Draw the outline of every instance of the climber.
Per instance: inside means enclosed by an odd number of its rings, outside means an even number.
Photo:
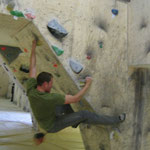
[[[53,82],[53,76],[51,73],[45,72],[41,72],[36,78],[36,41],[35,39],[32,43],[32,49],[30,59],[30,65],[29,78],[27,82],[27,95],[29,99],[32,110],[33,113],[39,125],[48,133],[54,133],[59,131],[67,127],[71,126],[75,128],[81,123],[90,124],[94,124],[111,125],[120,123],[124,121],[125,119],[125,115],[124,113],[118,116],[109,116],[99,115],[93,112],[92,112],[85,110],[77,112],[74,112],[68,105],[72,103],[76,103],[80,101],[80,100],[89,88],[92,82],[92,78],[90,77],[86,77],[86,83],[85,85],[77,94],[73,95],[65,95],[54,93],[50,93],[52,88]],[[36,144],[38,144],[42,143],[45,135],[44,133],[37,133],[34,137]]]

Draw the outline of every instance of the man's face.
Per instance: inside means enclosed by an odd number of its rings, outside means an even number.
[[[46,82],[45,88],[45,92],[50,92],[51,88],[52,88],[53,80],[52,78],[50,82]]]

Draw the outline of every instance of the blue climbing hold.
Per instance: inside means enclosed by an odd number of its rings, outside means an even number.
[[[120,12],[116,9],[112,9],[113,16],[114,14],[115,16],[119,14],[117,13]]]

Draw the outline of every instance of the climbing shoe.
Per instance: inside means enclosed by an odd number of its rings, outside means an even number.
[[[126,115],[127,114],[123,113],[119,115],[119,119],[121,122],[125,121],[126,117]]]
[[[40,145],[44,140],[44,138],[45,134],[40,132],[41,133],[36,133],[33,138],[34,138],[34,141],[36,145]]]

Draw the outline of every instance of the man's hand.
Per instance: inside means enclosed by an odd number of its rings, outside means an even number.
[[[86,85],[84,86],[88,85],[86,86],[90,86],[92,82],[92,78],[90,77],[86,77]]]
[[[75,103],[81,100],[81,99],[86,92],[90,86],[92,82],[92,78],[90,77],[86,77],[86,83],[84,87],[75,95],[74,96],[70,95],[66,95],[65,100],[65,104]]]

